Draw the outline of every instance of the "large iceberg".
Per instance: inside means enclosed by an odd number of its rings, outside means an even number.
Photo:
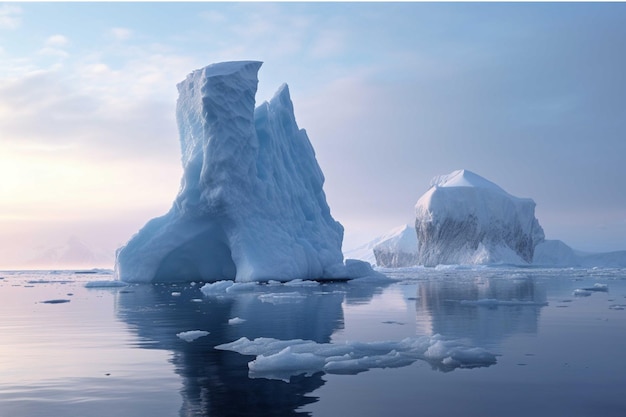
[[[258,82],[257,73],[262,63],[255,60],[214,64],[191,73],[177,86],[179,94],[176,113],[179,130],[184,171],[179,192],[169,213],[151,220],[116,253],[116,273],[119,279],[129,282],[215,281],[226,280],[246,281],[349,278],[368,269],[354,262],[344,265],[341,249],[344,228],[332,218],[323,189],[324,177],[315,157],[315,153],[306,133],[297,126],[287,85],[281,86],[273,98],[255,109],[255,96]]]
[[[497,185],[468,170],[458,170],[447,175],[436,177],[431,183],[429,190],[421,196],[416,205],[416,223],[419,263],[428,266],[435,266],[439,264],[528,264],[532,262],[535,246],[544,240],[544,233],[535,216],[535,202],[531,199],[512,196]]]

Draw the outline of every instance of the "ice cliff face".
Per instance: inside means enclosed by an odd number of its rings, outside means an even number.
[[[376,261],[377,266],[391,268],[408,267],[413,266],[418,264],[418,243],[415,228],[405,225],[392,230],[386,235],[380,238],[380,241],[373,247],[373,251]]]
[[[435,178],[431,183],[431,187],[416,203],[416,225],[419,263],[428,266],[434,266],[440,264],[490,264],[499,263],[526,264],[532,262],[535,245],[544,240],[544,233],[534,214],[535,204],[533,200],[514,197],[495,184],[468,170],[459,170],[447,175]]]
[[[360,268],[355,264],[345,268],[341,251],[343,227],[333,219],[322,188],[324,179],[306,132],[297,127],[288,88],[284,84],[272,99],[255,109],[255,95],[258,81],[257,73],[262,63],[254,61],[217,63],[193,72],[178,87],[179,95],[176,112],[179,129],[184,172],[179,193],[170,211],[163,216],[151,220],[116,253],[116,272],[119,278],[128,282],[174,281],[235,279],[239,281],[341,278]]]

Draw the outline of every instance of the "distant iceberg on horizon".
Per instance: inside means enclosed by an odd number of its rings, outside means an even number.
[[[418,201],[416,208],[416,228],[407,225],[396,228],[354,249],[346,251],[346,255],[382,268],[397,268],[415,266],[460,265],[499,265],[547,267],[598,267],[621,268],[626,267],[626,250],[601,253],[583,253],[575,250],[560,240],[545,240],[542,228],[534,215],[534,200],[515,197],[509,194],[496,184],[468,170],[458,170],[446,175],[437,176],[431,181],[429,189]],[[420,233],[423,240],[419,240]]]
[[[612,268],[626,268],[626,250],[608,252],[588,253],[583,253],[575,250],[560,240],[545,240],[536,247],[533,261],[533,265],[541,267],[578,267],[591,268],[595,267]]]
[[[403,225],[392,230],[387,234],[382,236],[373,248],[373,252],[377,266],[381,267],[392,268],[408,267],[417,265],[419,260],[418,251],[418,243],[415,228],[409,225]]]
[[[344,265],[342,250],[343,228],[331,215],[323,189],[324,177],[306,132],[297,126],[287,84],[282,85],[272,99],[255,108],[255,97],[258,81],[257,73],[263,63],[257,61],[220,62],[192,72],[178,87],[179,95],[176,112],[184,172],[179,192],[169,213],[151,220],[117,252],[115,270],[118,278],[127,282],[154,282],[234,280],[240,282],[273,280],[284,281],[296,279],[338,279],[353,278],[373,272],[368,264],[358,261],[347,261]]]

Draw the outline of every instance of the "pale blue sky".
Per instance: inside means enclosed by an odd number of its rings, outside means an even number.
[[[577,249],[595,251],[626,249],[626,12],[624,3],[49,3],[0,3],[0,234],[0,267],[27,255],[35,246],[55,244],[75,235],[92,245],[113,250],[148,220],[167,211],[177,191],[181,172],[175,116],[176,84],[194,69],[219,61],[246,59],[263,61],[257,102],[268,99],[283,81],[289,84],[299,126],[307,130],[326,178],[325,188],[333,216],[346,227],[345,248],[350,248],[403,223],[413,223],[413,207],[432,177],[466,167],[516,195],[535,199],[538,218],[548,237],[561,239]]]

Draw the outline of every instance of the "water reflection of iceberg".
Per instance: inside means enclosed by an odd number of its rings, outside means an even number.
[[[482,345],[495,343],[510,335],[517,333],[536,333],[541,307],[547,305],[545,288],[532,278],[526,277],[518,278],[472,277],[467,279],[440,279],[420,282],[418,291],[419,299],[416,306],[418,326],[431,334],[440,334],[455,338],[466,338],[475,343]]]
[[[496,362],[495,356],[483,348],[468,346],[461,341],[438,335],[410,337],[397,341],[332,343],[331,335],[344,326],[343,304],[371,302],[372,296],[382,291],[391,282],[383,283],[331,283],[315,286],[237,284],[231,288],[203,294],[198,286],[154,285],[140,285],[118,293],[116,310],[118,317],[138,335],[138,348],[169,350],[176,373],[182,377],[182,397],[181,416],[300,415],[299,408],[318,399],[310,394],[324,384],[323,373],[354,374],[374,368],[389,368],[405,366],[421,359],[442,370],[488,366]],[[181,339],[177,334],[199,330],[203,336],[189,342]]]
[[[252,357],[232,352],[213,349],[217,345],[243,337],[269,337],[286,340],[299,338],[324,343],[329,341],[333,332],[343,326],[342,302],[350,289],[349,285],[323,285],[315,287],[258,286],[246,292],[204,298],[198,286],[176,287],[168,285],[140,285],[118,295],[116,313],[138,335],[140,348],[164,349],[172,352],[172,362],[183,383],[181,394],[183,398],[180,416],[303,415],[297,409],[317,399],[307,395],[324,384],[320,372],[310,376],[293,376],[289,383],[277,380],[248,378],[248,363]],[[190,343],[181,340],[175,334],[190,330],[204,330],[210,333]],[[291,301],[271,302],[281,299],[280,294],[295,293],[304,295]],[[245,320],[237,324],[229,324],[229,320],[235,317]],[[363,288],[359,287],[358,298],[364,299]],[[377,289],[372,285],[369,298]]]

